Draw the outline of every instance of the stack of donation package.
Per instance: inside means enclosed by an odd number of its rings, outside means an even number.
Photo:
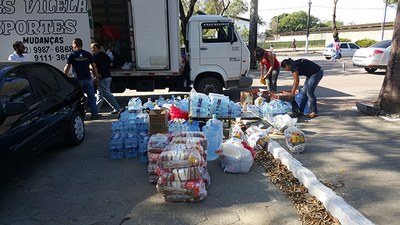
[[[210,177],[207,168],[207,156],[206,151],[208,143],[207,140],[202,132],[186,131],[188,132],[176,132],[169,134],[169,144],[164,147],[158,157],[154,172],[159,176],[156,187],[159,193],[161,193],[166,201],[175,202],[175,201],[184,202],[194,202],[202,200],[207,196],[207,192],[206,188],[210,183]],[[166,143],[163,140],[163,143],[157,146],[161,146]],[[150,142],[156,139],[150,138]],[[149,146],[154,144],[149,143]],[[164,140],[164,138],[159,138]]]

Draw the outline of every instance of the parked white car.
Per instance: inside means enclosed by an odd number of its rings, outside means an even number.
[[[340,45],[340,51],[341,57],[353,57],[353,56],[356,51],[357,50],[361,48],[356,44],[351,42],[341,42]],[[332,43],[328,45],[327,45],[323,51],[323,56],[328,60],[332,58],[334,54],[333,45],[333,43]]]
[[[355,53],[352,59],[352,62],[354,66],[363,67],[369,73],[373,73],[378,69],[386,69],[387,67],[390,54],[391,46],[391,40],[385,40],[378,42],[366,48],[361,48],[355,52]]]

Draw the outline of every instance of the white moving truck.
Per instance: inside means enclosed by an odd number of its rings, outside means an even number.
[[[227,17],[211,15],[195,15],[191,17],[187,25],[187,37],[185,41],[185,47],[181,47],[180,34],[179,7],[178,0],[33,0],[21,1],[15,0],[1,0],[0,5],[0,41],[2,48],[0,55],[0,60],[6,60],[8,55],[12,53],[12,43],[17,40],[22,40],[27,48],[27,58],[36,61],[44,61],[62,69],[66,62],[66,57],[72,49],[70,46],[73,39],[79,37],[84,41],[84,49],[89,50],[90,42],[94,39],[92,25],[97,22],[114,25],[121,31],[120,66],[112,70],[113,82],[112,88],[114,92],[123,92],[126,88],[141,91],[150,91],[167,88],[171,91],[187,91],[192,83],[197,91],[206,93],[213,92],[220,92],[224,89],[252,86],[252,78],[248,77],[250,62],[250,54],[246,45],[234,27],[233,21]],[[6,51],[8,45],[10,50]]]

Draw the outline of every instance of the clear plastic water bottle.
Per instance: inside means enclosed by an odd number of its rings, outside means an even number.
[[[141,111],[142,107],[142,102],[139,97],[134,97],[130,99],[128,103],[128,108],[129,112],[138,113]]]
[[[188,112],[189,108],[189,99],[187,95],[186,96],[185,94],[184,99],[181,100],[180,103],[179,107],[177,107],[184,111]]]
[[[205,126],[203,126],[203,132],[205,135],[208,142],[207,155],[207,161],[211,161],[216,159],[219,157],[218,156],[215,151],[219,148],[223,141],[223,122],[217,119],[215,114],[214,114],[212,119],[209,120]]]
[[[158,99],[156,101],[156,105],[160,107],[162,107],[162,105],[166,103],[166,100],[160,95]]]
[[[144,108],[148,109],[153,110],[155,106],[154,107],[154,102],[151,101],[151,97],[150,99],[149,97],[147,102],[143,104],[143,108]]]
[[[186,124],[188,127],[188,131],[200,131],[199,122],[195,120],[190,119],[183,124]]]

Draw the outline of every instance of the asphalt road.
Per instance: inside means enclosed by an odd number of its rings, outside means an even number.
[[[104,119],[97,121],[86,121],[86,137],[83,144],[74,148],[67,148],[60,145],[55,147],[39,156],[33,163],[28,164],[11,180],[2,181],[0,188],[0,225],[25,225],[76,224],[94,225],[113,224],[300,224],[298,216],[290,203],[268,179],[263,169],[254,164],[250,173],[238,175],[223,173],[217,160],[208,164],[211,177],[211,185],[208,191],[208,197],[200,203],[165,203],[157,192],[154,186],[148,183],[147,174],[147,165],[140,163],[138,159],[111,160],[108,151],[108,143],[111,132],[111,122],[116,121],[117,117],[106,113],[111,109],[105,106],[102,110]],[[326,61],[321,55],[307,55],[306,57],[320,64],[325,70],[325,75],[317,91],[317,96],[324,98],[333,98],[343,101],[356,98],[358,92],[376,98],[385,73],[366,74],[363,69],[352,67],[349,59],[344,59],[339,62]],[[133,90],[116,95],[121,105],[126,105],[130,97],[135,96],[149,97],[153,98],[170,94],[181,95],[186,93],[168,93],[164,91],[157,91],[153,93],[138,93]],[[279,90],[291,89],[292,75],[282,70],[278,82]],[[239,100],[240,88],[224,91],[234,102]],[[252,88],[262,87],[257,79],[255,79]],[[295,59],[303,56],[299,54],[289,56]],[[252,71],[254,78],[258,78],[258,71]],[[281,61],[286,55],[277,55]]]

